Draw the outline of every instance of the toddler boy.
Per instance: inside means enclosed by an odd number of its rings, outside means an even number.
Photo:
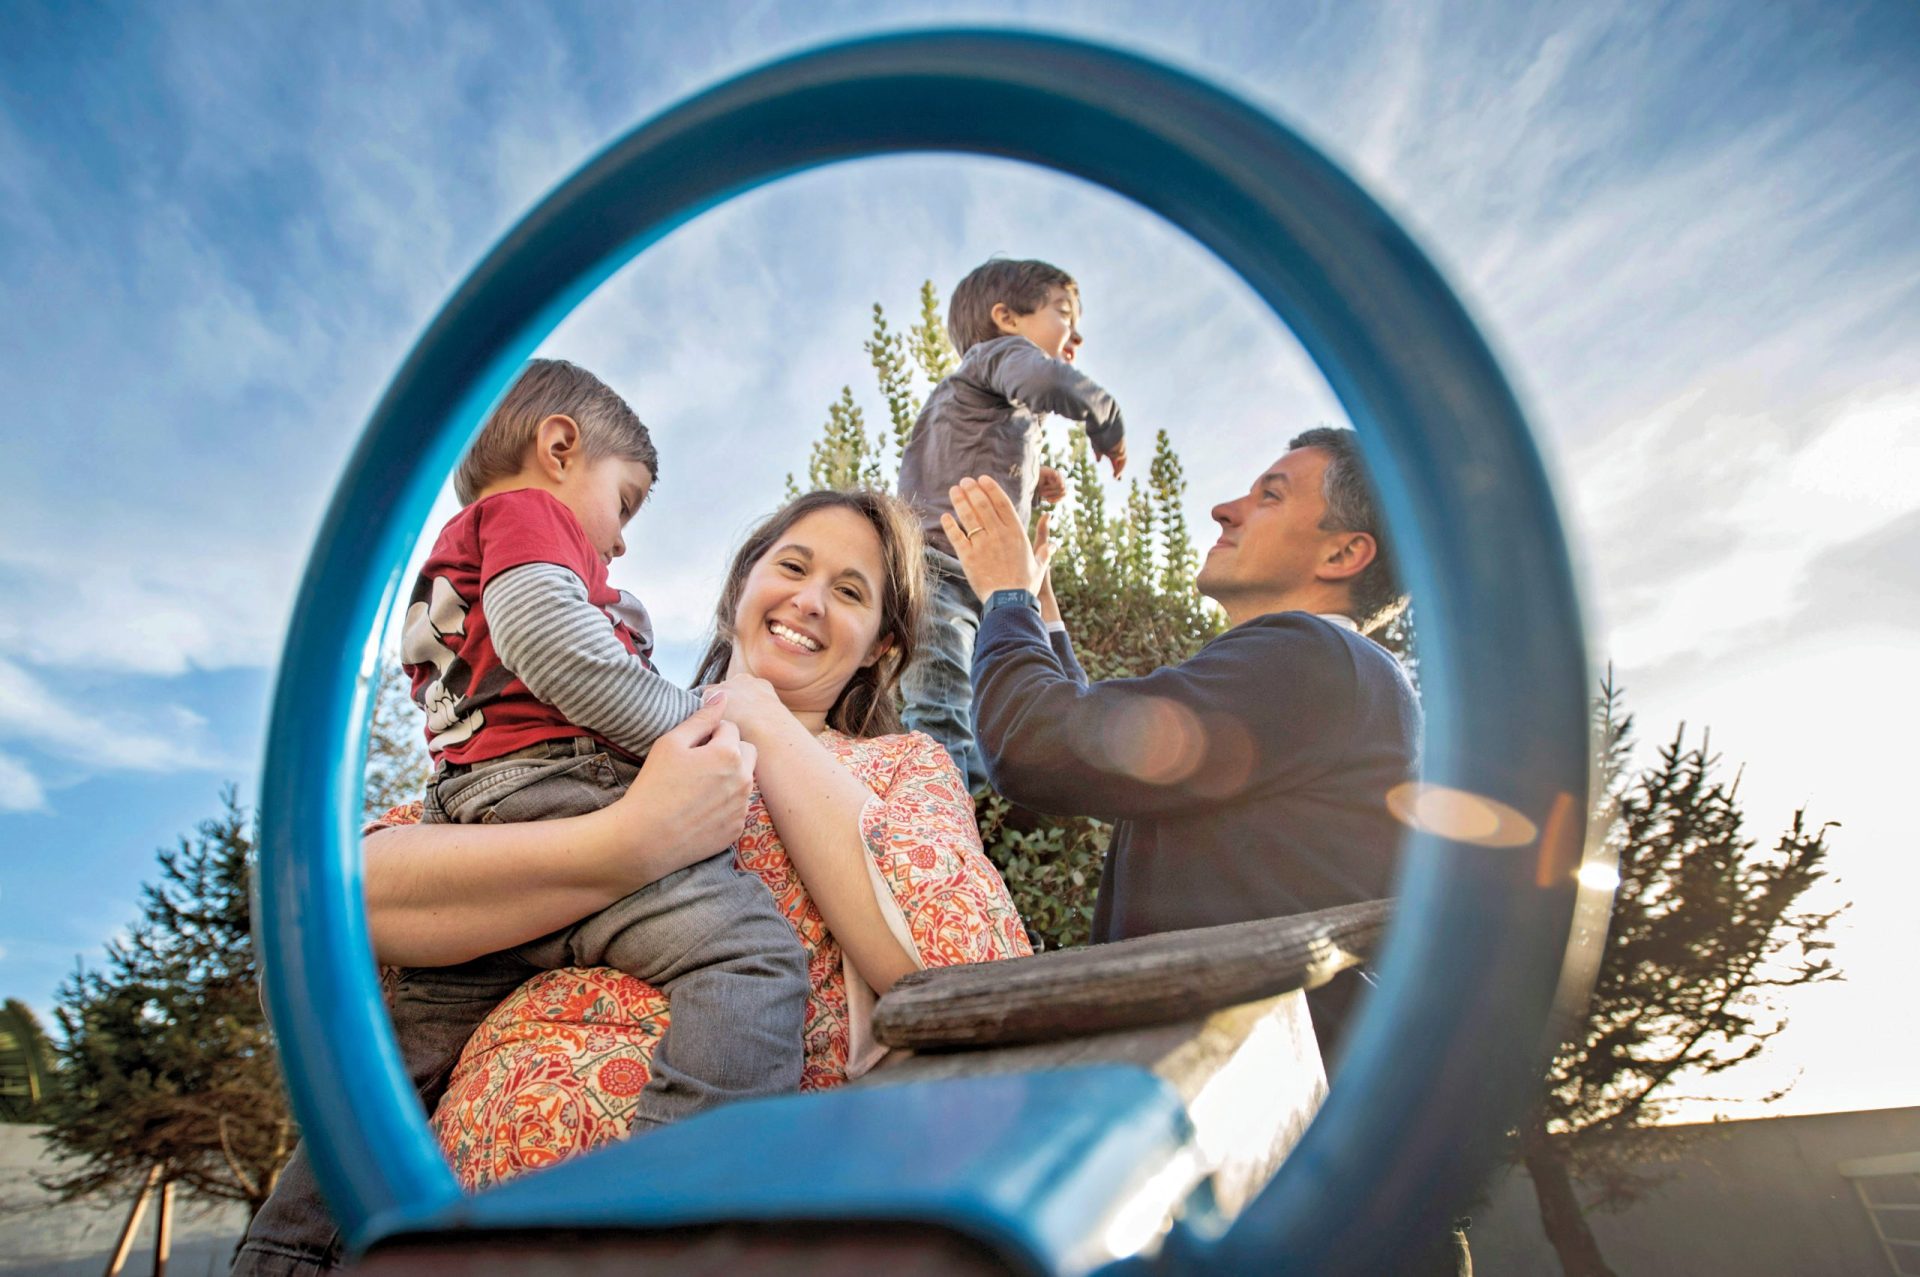
[[[628,405],[593,375],[563,360],[532,361],[482,430],[454,478],[462,509],[442,530],[417,580],[403,631],[402,657],[427,720],[428,744],[436,766],[424,803],[425,822],[490,823],[551,819],[597,811],[623,794],[652,743],[699,708],[698,697],[667,682],[651,667],[651,625],[635,599],[608,586],[607,564],[624,552],[623,526],[643,504],[658,472],[656,447]],[[670,998],[671,1027],[653,1055],[651,1079],[638,1100],[633,1127],[642,1132],[724,1101],[794,1089],[800,1081],[807,974],[802,946],[761,880],[737,868],[730,848],[654,882],[579,922],[526,944],[452,967],[400,969],[390,983],[391,1013],[401,1053],[424,1104],[433,1108],[462,1049],[485,1015],[535,972],[566,967],[614,966],[659,988]],[[304,1158],[295,1158],[251,1229],[235,1273],[299,1273],[337,1261],[338,1242]]]
[[[1095,455],[1109,460],[1117,477],[1126,461],[1122,414],[1111,394],[1071,366],[1081,338],[1078,288],[1071,275],[1041,260],[993,259],[972,271],[953,291],[947,329],[961,364],[931,392],[904,452],[898,487],[921,516],[932,588],[926,634],[902,679],[905,725],[940,740],[972,789],[986,784],[985,770],[974,740],[971,711],[971,662],[983,604],[971,590],[941,526],[941,515],[953,513],[948,490],[962,478],[991,475],[1012,499],[1024,523],[1036,496],[1051,503],[1066,495],[1062,476],[1040,463],[1040,418],[1051,412],[1085,425]]]

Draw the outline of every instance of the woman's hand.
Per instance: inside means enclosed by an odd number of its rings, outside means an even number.
[[[657,741],[637,778],[622,797],[595,812],[563,819],[499,825],[430,824],[393,827],[363,840],[367,915],[377,957],[385,964],[446,967],[529,941],[568,925],[665,876],[729,847],[742,833],[757,753],[722,716],[724,697],[718,697]]]
[[[743,741],[756,746],[765,744],[775,731],[793,728],[796,724],[792,711],[785,706],[770,682],[753,675],[736,646],[725,681],[713,688],[726,696],[723,711],[726,721],[737,727]]]
[[[724,718],[734,698],[725,688],[708,690],[702,708],[655,743],[632,786],[607,811],[622,829],[634,832],[635,851],[644,850],[649,868],[659,875],[708,857],[737,841],[744,827],[757,753],[755,745],[743,739],[739,727]]]

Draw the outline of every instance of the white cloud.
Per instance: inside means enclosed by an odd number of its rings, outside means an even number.
[[[1602,597],[1612,603],[1612,654],[1628,666],[1645,667],[1687,651],[1708,656],[1763,640],[1771,626],[1803,611],[1808,571],[1824,555],[1883,529],[1920,507],[1920,388],[1889,394],[1863,393],[1811,412],[1813,435],[1799,440],[1772,415],[1718,415],[1707,392],[1699,390],[1648,418],[1626,437],[1611,439],[1580,464],[1588,533],[1601,550],[1594,556]],[[1843,617],[1812,617],[1815,625],[1832,625]],[[1903,583],[1889,579],[1882,588],[1900,594]]]
[[[8,755],[0,754],[0,812],[29,812],[46,810],[46,795],[42,785],[23,762]]]
[[[180,733],[179,727],[198,718],[193,712],[169,706],[156,707],[167,728],[157,729],[142,722],[143,715],[122,710],[99,713],[79,708],[52,691],[20,665],[0,657],[0,737],[28,743],[39,752],[109,768],[145,771],[171,771],[209,766],[210,760],[198,742]]]

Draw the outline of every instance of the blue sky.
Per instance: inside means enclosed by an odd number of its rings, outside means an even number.
[[[251,793],[291,590],[338,469],[381,389],[439,304],[513,220],[597,148],[684,94],[777,54],[872,29],[982,21],[1087,35],[1196,69],[1274,111],[1330,150],[1407,222],[1481,318],[1533,412],[1583,555],[1599,653],[1610,655],[1650,741],[1694,723],[1737,765],[1754,833],[1768,839],[1802,803],[1834,832],[1848,984],[1807,992],[1771,1060],[1718,1092],[1749,1095],[1798,1072],[1794,1108],[1920,1103],[1907,1068],[1920,1036],[1886,1014],[1919,953],[1906,903],[1920,893],[1908,782],[1920,625],[1920,19],[1911,5],[1152,4],[396,6],[38,5],[13,2],[0,25],[0,388],[8,462],[0,475],[0,989],[46,1008],[60,978],[132,917],[155,850],[213,811],[225,780]],[[1298,427],[1342,417],[1317,372],[1241,283],[1183,237],[1122,200],[1063,177],[991,161],[914,157],[835,167],[751,193],[675,233],[599,291],[549,342],[626,393],[661,441],[662,483],[615,575],[654,607],[672,658],[698,639],[726,550],[748,521],[774,504],[841,384],[869,385],[859,347],[874,300],[903,314],[923,277],[946,286],[992,252],[1050,257],[1084,281],[1088,370],[1117,393],[1137,431],[1169,429],[1187,465],[1194,528]]]

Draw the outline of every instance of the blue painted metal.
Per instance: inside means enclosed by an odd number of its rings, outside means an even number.
[[[718,202],[789,173],[850,158],[911,151],[968,152],[1030,161],[1105,185],[1184,228],[1248,281],[1291,328],[1323,370],[1357,427],[1421,604],[1428,780],[1506,803],[1548,832],[1534,848],[1489,850],[1416,834],[1409,843],[1400,914],[1381,962],[1381,988],[1357,1027],[1339,1086],[1284,1170],[1225,1237],[1175,1236],[1169,1263],[1231,1271],[1283,1265],[1321,1273],[1379,1271],[1400,1247],[1434,1235],[1487,1161],[1489,1136],[1514,1114],[1535,1079],[1571,930],[1587,767],[1585,708],[1588,668],[1573,575],[1548,483],[1517,402],[1469,317],[1419,249],[1354,182],[1273,118],[1190,76],[1136,56],[1053,37],[965,31],[883,36],[779,61],[686,101],[615,143],[536,207],[475,270],[426,331],[381,401],[342,479],[299,592],[278,682],[262,791],[261,941],[296,1114],[309,1134],[317,1170],[348,1236],[358,1244],[448,1208],[458,1197],[403,1076],[372,978],[354,819],[368,710],[371,634],[389,609],[407,551],[464,442],[524,359],[578,301],[646,245]],[[1280,450],[1287,426],[1266,422],[1248,442],[1249,466]],[[722,1156],[718,1113],[689,1124],[683,1138]],[[945,1220],[989,1232],[1007,1226],[956,1203]],[[864,1154],[840,1142],[829,1159]]]
[[[929,1221],[964,1217],[968,1234],[988,1244],[1020,1270],[1085,1273],[1113,1257],[1104,1234],[1132,1227],[1131,1209],[1152,1226],[1174,1201],[1153,1175],[1178,1163],[1193,1133],[1180,1099],[1161,1081],[1135,1067],[1103,1066],[1036,1074],[975,1077],[944,1085],[857,1088],[738,1105],[503,1185],[420,1222],[419,1230],[685,1227],[737,1221]]]

